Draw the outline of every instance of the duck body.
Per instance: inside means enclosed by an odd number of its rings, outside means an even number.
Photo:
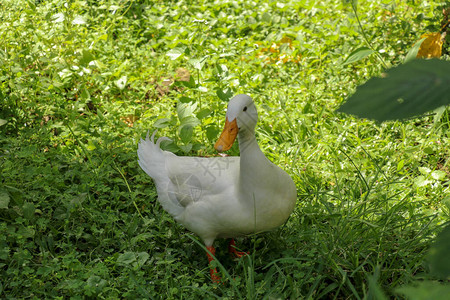
[[[240,157],[199,157],[177,156],[160,148],[160,142],[168,138],[163,137],[154,142],[155,133],[150,137],[140,141],[138,149],[139,165],[155,182],[159,201],[165,210],[173,216],[175,220],[201,237],[207,247],[211,247],[216,238],[231,238],[271,230],[283,224],[294,209],[297,194],[294,182],[286,172],[268,160],[258,146],[254,132],[257,119],[256,109],[252,99],[246,95],[239,95],[230,100],[228,107],[225,128],[215,147],[219,151],[228,151],[237,135],[239,141]]]

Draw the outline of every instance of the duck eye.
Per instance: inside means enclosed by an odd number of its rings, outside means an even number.
[[[247,109],[247,106],[246,105],[243,109],[244,113]]]

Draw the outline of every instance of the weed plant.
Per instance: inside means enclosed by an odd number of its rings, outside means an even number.
[[[354,63],[342,65],[349,53],[365,44],[352,8],[341,1],[121,1],[1,0],[0,11],[0,294],[1,298],[62,299],[102,298],[149,299],[217,298],[234,299],[372,299],[377,296],[397,297],[396,288],[429,275],[425,256],[431,242],[449,216],[449,115],[446,111],[405,122],[376,123],[333,112],[357,86],[385,69],[376,55]],[[136,142],[150,130],[173,139],[165,148],[180,155],[216,155],[212,146],[223,124],[228,99],[239,92],[253,95],[260,113],[256,136],[265,154],[293,177],[298,189],[298,205],[287,223],[278,230],[239,240],[240,247],[252,255],[233,262],[225,253],[225,241],[216,242],[224,284],[211,283],[205,254],[197,238],[175,223],[157,202],[156,190],[149,177],[137,167]],[[389,66],[402,62],[409,49],[424,31],[439,28],[440,7],[432,1],[358,1],[359,20],[373,48]],[[229,153],[238,156],[236,144]]]

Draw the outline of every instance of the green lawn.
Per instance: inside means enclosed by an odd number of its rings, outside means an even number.
[[[439,31],[443,8],[432,1],[358,1],[358,14],[363,34],[351,5],[340,0],[316,1],[237,1],[1,0],[0,9],[0,298],[135,299],[376,299],[402,297],[397,288],[425,279],[432,279],[426,257],[431,244],[450,215],[449,109],[403,122],[378,123],[334,112],[357,87],[383,71],[386,66],[399,65],[422,33]],[[228,256],[225,239],[216,241],[218,260],[223,264],[223,285],[211,283],[206,256],[198,238],[179,225],[160,207],[152,180],[137,166],[137,143],[150,129],[174,140],[164,147],[180,155],[217,155],[213,147],[222,127],[228,98],[239,93],[251,94],[258,108],[257,140],[267,157],[288,172],[297,184],[298,198],[294,213],[281,229],[238,240],[238,247],[252,254],[235,262]],[[353,50],[367,46],[363,36],[378,53],[351,64],[342,64]],[[229,152],[238,156],[237,144]]]

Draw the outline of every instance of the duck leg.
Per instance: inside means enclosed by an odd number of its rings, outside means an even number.
[[[216,268],[210,268],[210,270],[211,280],[215,283],[219,283],[220,281],[220,276],[218,276],[218,272],[217,272]],[[206,247],[209,252],[207,252],[207,255],[209,263],[211,263],[215,258],[214,259],[215,253],[215,248],[212,246],[208,246]]]
[[[235,243],[234,239],[231,239],[228,248],[229,252],[232,256],[236,258],[240,258],[244,256],[249,254],[250,253],[246,252],[237,251],[236,247],[236,243]]]

